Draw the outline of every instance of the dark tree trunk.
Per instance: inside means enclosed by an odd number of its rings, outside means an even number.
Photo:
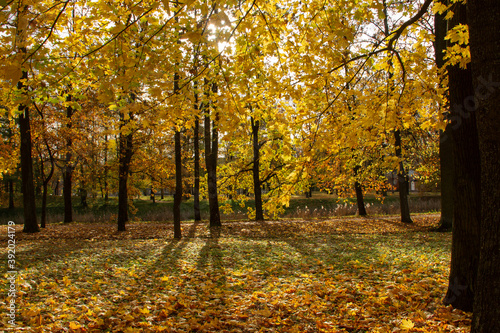
[[[440,133],[440,142],[439,147],[440,165],[441,187],[441,213],[440,224],[438,228],[439,231],[450,231],[452,227],[453,215],[453,181],[454,177],[453,154],[453,141],[451,131],[451,126],[449,123],[443,132]],[[444,18],[446,14],[435,14],[435,38],[434,45],[436,66],[441,69],[445,65],[444,52],[446,48],[446,42],[445,38],[447,31],[447,22]],[[445,112],[445,118],[449,118],[449,112]]]
[[[175,177],[176,185],[175,189],[173,210],[174,218],[174,238],[179,239],[182,237],[181,228],[181,224],[180,207],[182,200],[183,191],[182,180],[182,162],[181,139],[181,134],[179,130],[176,130],[174,135],[175,155],[175,171],[176,169]]]
[[[15,208],[14,199],[14,182],[12,178],[10,178],[7,183],[9,195],[9,209],[12,210]]]
[[[398,174],[398,185],[400,204],[401,222],[406,223],[414,223],[411,219],[409,206],[408,199],[409,189],[408,176],[404,167],[402,160],[402,149],[401,132],[399,128],[394,131],[395,145],[395,154],[400,160]],[[390,31],[389,27],[387,1],[383,0],[384,24],[384,33],[387,38],[390,34]],[[389,72],[389,80],[392,80],[393,76],[393,72]],[[392,81],[390,84],[391,85],[390,89],[393,93],[394,89]],[[393,67],[392,61],[389,61],[390,66]]]
[[[19,107],[20,114],[19,116],[20,136],[21,143],[20,144],[21,172],[23,198],[24,214],[24,227],[23,231],[28,233],[39,232],[39,227],[37,223],[36,212],[35,195],[33,171],[32,146],[30,120],[29,108],[25,105],[21,104]],[[24,83],[21,80],[16,87],[20,90],[26,91]],[[27,71],[22,71],[22,79],[26,80],[28,77]],[[22,52],[26,54],[26,49],[22,47]]]
[[[401,218],[401,222],[408,223],[413,223],[410,216],[410,212],[408,199],[409,187],[408,176],[403,164],[402,160],[399,164],[398,176],[399,192],[400,206]],[[394,132],[395,140],[396,151],[396,155],[400,160],[402,157],[402,150],[401,133],[399,129]]]
[[[36,216],[35,193],[33,175],[32,146],[29,111],[28,107],[21,105],[18,110],[22,112],[19,117],[20,132],[21,142],[20,146],[21,164],[21,171],[23,195],[24,215],[24,227],[23,231],[28,233],[37,232],[39,231]]]
[[[253,147],[253,166],[252,170],[253,174],[253,180],[255,200],[255,208],[256,212],[255,219],[257,221],[264,221],[263,209],[262,200],[262,193],[260,177],[260,155],[259,132],[259,128],[260,124],[259,120],[255,120],[251,116],[251,120]]]
[[[71,150],[72,144],[72,140],[70,131],[69,130],[68,137],[66,143],[66,149],[68,150],[66,156],[64,174],[63,194],[64,198],[64,223],[69,223],[73,222],[72,195],[72,180],[73,166],[71,161],[72,157]],[[71,118],[73,114],[73,110],[71,106],[68,106],[66,110],[66,115],[68,123],[66,127],[70,130],[72,128],[72,122]],[[67,95],[66,101],[70,102],[72,98],[71,95]]]
[[[474,303],[474,310],[471,333],[500,332],[500,186],[500,161],[499,157],[500,145],[500,2],[496,0],[469,0],[467,4],[470,33],[470,46],[472,61],[472,69],[476,108],[477,126],[478,131],[481,168],[480,254]]]
[[[128,178],[130,171],[130,164],[133,153],[133,132],[127,133],[120,132],[119,139],[119,179],[118,202],[118,231],[125,231],[128,220]],[[120,114],[120,130],[132,119],[132,115],[130,115],[130,120],[125,120],[123,114]]]
[[[361,185],[358,180],[356,180],[354,185],[356,194],[358,210],[358,214],[361,216],[366,216],[367,214],[364,202],[363,193]],[[358,166],[354,167],[354,175],[357,176],[360,168],[359,164]]]
[[[55,162],[49,146],[50,145],[46,144],[49,154],[50,161],[51,165],[51,169],[48,176],[46,177],[45,178],[44,169],[44,163],[41,157],[41,160],[40,158],[41,168],[41,174],[43,178],[42,187],[43,188],[42,195],[41,219],[41,228],[45,228],[46,226],[46,214],[48,185],[53,175],[55,167]]]
[[[452,133],[454,143],[454,165],[455,169],[454,192],[454,211],[452,231],[453,232],[449,284],[444,303],[465,311],[472,311],[473,307],[474,293],[479,256],[480,216],[480,171],[478,140],[475,113],[465,111],[470,105],[466,102],[475,95],[472,83],[472,75],[470,67],[462,70],[458,65],[448,67],[449,79],[449,96]],[[459,23],[467,23],[466,18],[465,6],[457,2],[452,8],[454,16],[450,23],[451,28]]]
[[[179,240],[182,236],[181,229],[181,220],[180,207],[182,200],[183,193],[182,178],[182,157],[181,138],[181,134],[180,129],[176,127],[174,136],[175,173],[175,188],[173,208],[174,222],[174,238]],[[173,91],[174,95],[179,93],[179,83],[180,77],[177,71],[174,74]],[[178,24],[179,19],[176,14],[175,20]],[[178,0],[176,0],[175,4],[178,8]],[[178,66],[178,63],[175,64]]]
[[[204,107],[205,111],[204,125],[205,159],[207,171],[207,175],[210,219],[210,227],[217,227],[221,225],[217,189],[217,173],[218,147],[218,131],[217,127],[218,117],[217,111],[213,121],[211,121],[210,114],[209,94],[207,92],[207,101]],[[212,92],[217,94],[217,87],[216,83],[212,83]]]
[[[195,221],[201,221],[200,198],[200,162],[199,139],[199,119],[197,115],[195,120],[194,137],[194,215]]]
[[[88,208],[88,205],[87,200],[88,192],[86,188],[85,189],[84,172],[84,168],[82,163],[81,165],[81,175],[82,179],[80,185],[80,202],[82,207],[84,208]]]
[[[108,178],[108,167],[107,163],[108,157],[108,137],[106,134],[104,137],[105,142],[104,151],[104,201],[106,206],[109,200]],[[105,127],[105,130],[107,130],[107,127]]]
[[[154,205],[155,203],[155,194],[153,186],[151,186],[150,189],[150,199],[153,203]]]
[[[199,119],[198,115],[195,116],[194,137],[194,189],[193,193],[194,197],[194,217],[195,221],[201,221],[200,200],[200,161],[199,138]],[[198,110],[198,98],[197,85],[195,82],[194,89],[195,91],[194,96],[195,102],[194,106],[195,110]]]

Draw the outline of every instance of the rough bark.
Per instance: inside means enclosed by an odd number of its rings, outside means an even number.
[[[210,115],[210,105],[208,102],[204,107],[205,111],[204,124],[205,157],[207,173],[210,221],[210,227],[217,227],[221,225],[217,189],[217,171],[218,149],[218,131],[217,127],[218,115],[216,111],[212,122]],[[216,83],[212,83],[212,92],[217,94],[217,87]],[[208,101],[209,96],[208,91],[206,95]]]
[[[408,175],[405,169],[404,165],[402,161],[400,161],[399,166],[398,174],[399,194],[400,204],[401,222],[408,223],[414,223],[411,219],[408,199],[409,187]],[[395,145],[396,155],[400,160],[402,157],[402,150],[401,133],[399,129],[394,132],[395,140]]]
[[[14,182],[12,178],[9,178],[7,186],[8,184],[9,200],[9,204],[8,208],[12,211],[15,207],[14,200]]]
[[[80,191],[79,189],[80,195],[80,203],[83,208],[88,208],[88,204],[87,200],[88,192],[85,186],[84,176],[84,168],[82,163],[81,166],[81,174],[82,178],[80,184]]]
[[[500,332],[500,186],[500,77],[500,2],[496,0],[468,0],[467,5],[468,20],[470,31],[470,43],[474,92],[477,121],[478,139],[481,167],[481,187],[480,252],[476,287],[474,297],[474,310],[471,333]]]
[[[454,142],[454,165],[455,169],[454,192],[454,211],[452,233],[453,231],[449,283],[444,303],[465,311],[472,311],[479,253],[480,219],[480,171],[478,141],[475,112],[469,112],[465,109],[470,107],[467,101],[474,96],[471,68],[462,69],[457,66],[450,66],[448,70],[449,76],[449,95],[452,135]],[[452,7],[454,15],[450,23],[450,28],[459,23],[466,23],[466,14],[464,5],[457,3]]]
[[[253,165],[252,169],[255,201],[255,213],[256,211],[255,220],[258,221],[264,221],[263,209],[262,200],[262,191],[260,177],[260,155],[259,132],[260,122],[252,117],[251,118],[252,135],[253,155]]]
[[[361,185],[357,179],[354,184],[356,196],[357,199],[358,213],[361,216],[366,216],[367,214],[364,202],[363,193]],[[357,176],[360,168],[360,166],[356,166],[353,171],[354,171],[354,175]]]
[[[20,130],[20,148],[21,170],[22,191],[23,195],[24,217],[24,225],[23,232],[31,233],[39,231],[36,215],[35,193],[33,171],[32,146],[30,118],[30,110],[24,102],[19,105],[18,109],[20,114],[18,119]],[[22,26],[22,18],[28,13],[29,5],[20,4],[17,15],[17,30],[16,40],[19,53],[26,57],[27,50],[24,44],[26,43],[26,31],[27,27]],[[21,79],[17,84],[17,89],[26,95],[27,93],[27,88],[24,83],[28,78],[28,72],[23,68],[21,68],[22,74]]]
[[[199,139],[199,119],[197,115],[195,120],[194,135],[194,189],[193,193],[194,197],[194,217],[195,221],[201,221],[200,198],[200,162]],[[195,97],[197,101],[197,94]]]
[[[50,145],[46,144],[49,155],[51,166],[51,168],[49,173],[45,178],[44,169],[44,162],[41,158],[40,160],[42,180],[42,189],[43,187],[42,196],[41,219],[40,225],[42,229],[46,227],[46,214],[48,185],[54,173],[55,167],[55,162],[49,146]]]
[[[20,113],[19,118],[20,134],[21,144],[20,142],[21,174],[23,195],[24,215],[24,226],[23,231],[28,233],[39,232],[39,227],[37,223],[36,212],[34,183],[33,172],[32,147],[29,107],[20,104],[19,109]],[[24,89],[22,82],[18,83],[18,89]],[[27,72],[23,72],[23,78],[27,79]]]
[[[72,195],[72,173],[73,175],[72,155],[71,151],[72,147],[72,140],[70,131],[72,127],[72,122],[71,118],[73,114],[73,109],[70,105],[66,109],[67,124],[68,132],[68,136],[66,142],[66,150],[67,148],[63,177],[64,181],[63,186],[64,208],[64,223],[69,223],[73,222]],[[73,96],[67,95],[66,101],[70,102]]]
[[[182,163],[181,140],[181,134],[179,130],[176,130],[174,135],[175,155],[175,181],[176,185],[175,189],[173,210],[174,220],[174,238],[179,239],[182,237],[181,228],[181,224],[180,207],[182,200]]]
[[[118,208],[118,231],[125,231],[128,220],[128,179],[130,171],[130,164],[133,154],[133,132],[125,133],[121,129],[132,119],[132,115],[130,116],[130,120],[125,120],[123,114],[120,114],[120,129],[121,131],[119,137],[119,175]]]
[[[395,154],[400,160],[398,174],[398,189],[399,193],[400,205],[401,222],[408,223],[414,223],[411,219],[408,198],[409,191],[409,187],[408,176],[403,164],[402,159],[402,150],[401,133],[400,129],[394,129],[395,147]],[[389,28],[388,15],[388,11],[387,2],[383,0],[384,22],[384,33],[387,38],[391,33]],[[389,81],[391,81],[393,77],[393,73],[389,71]],[[394,87],[392,82],[390,82],[390,91],[394,91]],[[392,67],[392,62],[389,62],[390,66]]]

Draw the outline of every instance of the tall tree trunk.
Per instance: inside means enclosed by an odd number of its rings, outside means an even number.
[[[9,209],[12,210],[15,208],[14,199],[14,182],[12,178],[9,178],[7,185],[8,186],[9,198]]]
[[[105,142],[104,151],[104,202],[106,206],[109,200],[108,178],[108,167],[107,163],[108,157],[108,137],[106,134],[104,137]],[[105,130],[107,130],[107,127],[105,127]]]
[[[46,219],[47,203],[47,199],[48,185],[54,173],[55,167],[55,162],[49,146],[46,141],[46,143],[47,149],[49,153],[50,162],[51,164],[51,168],[48,176],[46,177],[45,178],[44,169],[44,163],[40,154],[41,172],[41,174],[43,179],[42,184],[43,192],[42,190],[41,224],[40,223],[41,228],[45,228],[46,226]]]
[[[453,154],[453,143],[451,131],[451,125],[447,124],[445,130],[440,133],[439,153],[440,161],[441,193],[441,213],[440,224],[438,228],[439,231],[448,231],[452,229],[453,213],[453,181],[454,177]],[[441,69],[445,66],[444,52],[446,49],[446,42],[445,38],[447,31],[447,22],[444,18],[445,14],[440,14],[436,13],[434,18],[435,36],[434,46],[436,66]],[[445,119],[449,119],[449,112],[445,112]],[[442,104],[442,108],[446,107]]]
[[[500,332],[500,181],[500,58],[500,2],[496,0],[469,0],[467,3],[473,78],[478,132],[481,167],[481,184],[480,253],[474,303],[474,310],[471,333]]]
[[[125,231],[128,220],[128,179],[130,171],[130,164],[133,153],[133,132],[125,133],[121,130],[128,122],[132,120],[132,114],[129,120],[124,120],[124,115],[120,112],[120,124],[119,147],[119,174],[118,207],[118,231]]]
[[[81,165],[81,174],[80,191],[80,202],[82,207],[84,208],[88,208],[87,198],[88,194],[88,192],[85,186],[84,175],[84,167],[82,163]]]
[[[357,179],[356,178],[354,186],[356,194],[358,210],[358,214],[361,216],[366,216],[367,214],[364,202],[363,193],[361,185]],[[357,176],[360,168],[360,166],[359,165],[354,167],[354,173],[355,177]]]
[[[205,159],[207,171],[207,175],[210,219],[210,227],[217,227],[221,225],[217,189],[217,172],[216,174],[218,155],[218,131],[217,126],[218,118],[218,114],[216,111],[213,122],[211,119],[210,112],[209,94],[207,90],[207,101],[204,109],[206,110],[204,120],[204,127],[205,155]],[[212,91],[215,95],[217,92],[217,85],[214,81],[212,84]]]
[[[466,69],[461,69],[458,65],[448,67],[449,79],[449,91],[450,113],[452,124],[452,134],[454,142],[454,163],[455,169],[454,192],[454,213],[452,230],[453,234],[452,238],[451,261],[448,291],[443,302],[465,311],[472,311],[476,281],[477,267],[479,258],[480,216],[480,172],[478,138],[475,113],[465,111],[470,105],[466,102],[475,95],[472,83],[472,74],[470,66]],[[467,24],[465,6],[457,2],[452,8],[454,15],[450,23],[450,28],[460,23]]]
[[[411,219],[408,199],[409,187],[408,175],[405,169],[402,160],[399,164],[398,176],[399,192],[400,206],[401,218],[401,222],[408,223],[414,223]],[[401,133],[399,129],[394,132],[395,140],[396,151],[396,155],[400,160],[402,157],[402,150]]]
[[[182,236],[181,229],[181,220],[180,207],[182,200],[183,191],[182,180],[182,159],[181,136],[180,128],[176,126],[175,131],[174,137],[175,172],[175,188],[173,208],[174,222],[174,238],[179,240]],[[177,71],[174,73],[173,92],[176,96],[179,92],[179,83],[180,77]],[[175,22],[178,23],[179,19],[177,15],[175,15]],[[176,8],[179,6],[178,0],[176,0],[175,4]],[[176,66],[180,65],[177,61]],[[177,10],[176,14],[179,12]],[[176,42],[179,44],[179,41]]]
[[[255,200],[255,209],[256,213],[255,218],[256,221],[262,221],[264,220],[262,200],[262,193],[260,177],[260,153],[259,134],[259,130],[260,122],[252,117],[251,118],[252,135],[253,151],[253,165],[252,169],[253,175],[253,180]]]
[[[72,182],[73,166],[71,161],[72,157],[71,148],[72,150],[72,140],[70,131],[72,127],[72,122],[71,118],[73,114],[73,110],[71,106],[68,106],[66,109],[67,124],[68,132],[68,137],[66,141],[66,149],[67,149],[65,162],[63,191],[64,201],[64,223],[69,223],[73,222],[72,195]],[[69,94],[66,99],[69,103],[73,97]]]
[[[411,219],[409,205],[408,201],[409,187],[408,176],[403,164],[402,159],[402,148],[401,133],[400,129],[394,130],[395,146],[395,154],[400,160],[398,174],[398,185],[400,204],[401,222],[408,223],[414,223]],[[388,11],[387,4],[386,0],[383,0],[384,22],[384,33],[387,38],[390,34],[389,24],[388,17]],[[390,91],[393,92],[394,88],[392,81],[393,73],[389,71]],[[393,66],[392,61],[389,62],[391,67]]]
[[[194,197],[194,217],[195,221],[201,221],[200,200],[200,160],[199,137],[199,116],[197,115],[195,116],[194,137],[194,189],[193,193]],[[195,81],[194,88],[194,98],[195,100],[194,109],[198,111],[198,99],[197,84]]]
[[[36,215],[35,193],[33,171],[32,145],[29,107],[22,102],[18,108],[20,114],[18,119],[20,130],[20,147],[21,173],[24,213],[24,225],[23,232],[31,233],[39,231]],[[17,22],[16,45],[19,53],[26,57],[27,51],[25,44],[27,40],[27,26],[25,26],[27,19],[24,19],[29,9],[29,6],[21,3],[18,8],[17,17]],[[21,79],[17,84],[17,89],[21,91],[24,95],[27,95],[27,88],[24,83],[28,78],[28,72],[23,68],[21,68],[22,74]]]
[[[20,143],[21,167],[21,171],[23,195],[24,215],[24,227],[23,231],[28,233],[39,232],[36,216],[35,193],[33,175],[32,144],[31,138],[30,119],[29,111],[28,107],[24,105],[20,105],[19,108],[20,113],[19,118],[21,145]],[[25,89],[20,81],[18,85],[18,89]],[[23,79],[27,79],[27,72],[23,72]]]
[[[173,210],[174,218],[174,238],[179,239],[182,237],[181,228],[181,224],[180,207],[182,200],[183,191],[182,190],[182,163],[181,140],[181,134],[179,130],[176,130],[174,135],[175,155],[175,171],[176,169],[175,177],[176,185],[175,189]]]

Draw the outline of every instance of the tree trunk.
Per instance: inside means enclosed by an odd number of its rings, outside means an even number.
[[[194,217],[195,221],[201,221],[200,200],[200,161],[199,138],[199,119],[198,115],[195,116],[194,137],[194,188],[193,192],[194,198]],[[198,99],[197,84],[195,81],[194,88],[195,91],[194,96],[195,101],[194,105],[194,109],[198,111]]]
[[[474,298],[474,310],[471,333],[500,332],[500,181],[500,62],[499,58],[500,50],[500,2],[496,0],[468,0],[467,5],[468,22],[470,29],[470,43],[476,112],[481,168],[481,178],[480,253],[476,286]]]
[[[19,112],[20,142],[21,173],[24,213],[24,226],[23,231],[28,233],[39,232],[36,216],[36,209],[34,183],[33,170],[32,147],[30,120],[29,108],[22,102],[18,108]],[[26,57],[27,51],[25,44],[27,39],[26,34],[27,27],[23,23],[28,21],[23,19],[26,14],[30,6],[20,3],[17,14],[17,24],[16,45],[20,54]],[[23,95],[27,96],[27,88],[24,83],[28,78],[28,72],[23,68],[19,68],[22,72],[21,80],[17,84],[17,89],[21,91]]]
[[[199,119],[197,115],[195,120],[194,137],[194,217],[195,221],[201,221],[200,198],[200,162],[199,139]]]
[[[123,133],[121,130],[119,137],[119,180],[118,203],[118,231],[125,231],[128,220],[128,178],[130,170],[130,164],[133,153],[133,133]],[[132,115],[130,115],[130,120],[125,120],[123,114],[120,114],[120,130],[132,119]]]
[[[260,177],[260,155],[259,132],[259,128],[260,124],[259,120],[255,120],[251,117],[252,136],[253,142],[253,169],[252,167],[253,175],[253,180],[255,200],[255,213],[256,211],[255,220],[258,221],[264,221],[263,209],[262,200],[262,193]]]
[[[409,189],[408,176],[404,167],[402,160],[402,150],[401,133],[400,129],[394,130],[395,146],[395,154],[400,160],[398,174],[398,185],[400,204],[401,222],[406,223],[414,223],[411,219],[409,206],[408,199]],[[387,38],[390,34],[390,30],[389,27],[387,1],[383,0],[384,24],[384,33]],[[392,80],[393,76],[393,72],[389,72],[389,80]],[[390,88],[391,92],[394,91],[394,87],[392,82],[390,82],[391,87]],[[389,61],[390,66],[393,67],[392,61]]]
[[[86,188],[85,187],[84,174],[84,168],[82,163],[81,166],[81,175],[80,192],[80,202],[82,207],[84,208],[88,208],[87,198],[88,194],[88,192]]]
[[[72,195],[72,180],[73,166],[71,162],[72,156],[71,152],[72,142],[71,134],[69,131],[66,143],[66,148],[67,150],[66,155],[64,175],[63,193],[64,199],[64,223],[69,223],[73,222]],[[73,110],[71,106],[68,106],[66,110],[66,115],[68,123],[67,125],[68,131],[72,128],[71,118],[73,114]],[[72,98],[71,95],[67,95],[66,101],[70,102]]]
[[[32,147],[29,110],[27,106],[23,105],[19,105],[19,111],[21,112],[19,116],[20,136],[21,141],[20,145],[21,165],[21,171],[23,195],[24,215],[24,227],[23,231],[28,233],[39,232],[36,216],[35,193],[34,187],[33,172]],[[20,81],[18,84],[18,89],[25,89]],[[27,79],[27,72],[23,72],[23,79]]]
[[[109,200],[108,178],[108,167],[107,163],[108,157],[108,137],[109,136],[105,135],[104,140],[105,140],[104,153],[104,201],[105,205],[107,205]],[[107,127],[105,127],[105,130],[107,130]]]
[[[414,223],[411,219],[408,199],[409,187],[408,176],[403,164],[402,160],[399,164],[398,178],[399,190],[400,207],[401,217],[401,222],[408,223]],[[395,140],[396,151],[396,155],[400,160],[402,157],[402,152],[401,133],[399,129],[394,132]]]
[[[217,189],[217,174],[216,172],[218,156],[218,128],[217,130],[218,113],[216,113],[213,121],[211,121],[210,112],[209,94],[207,91],[207,101],[205,106],[206,110],[204,121],[204,128],[205,136],[204,134],[205,146],[205,157],[207,172],[208,191],[210,218],[210,227],[217,227],[221,225]],[[217,94],[217,87],[216,83],[212,83],[212,92]],[[212,132],[211,129],[211,122],[212,122]]]
[[[440,133],[439,155],[440,159],[441,193],[441,213],[440,224],[437,231],[450,231],[452,227],[453,215],[453,183],[454,177],[453,154],[453,143],[450,124],[448,124],[443,132]],[[436,64],[439,69],[443,68],[445,64],[444,53],[446,46],[447,21],[444,19],[445,13],[441,14],[435,14],[435,39],[434,43],[435,57]],[[449,119],[449,112],[445,112],[445,119]]]
[[[175,189],[173,210],[174,218],[174,238],[179,240],[182,236],[181,229],[181,224],[180,207],[182,200],[183,191],[182,190],[182,162],[181,139],[181,134],[179,130],[176,130],[174,135],[175,155],[175,171],[176,169],[175,177],[176,185]]]
[[[366,216],[367,214],[364,202],[363,193],[361,185],[358,180],[356,180],[354,185],[356,194],[357,201],[358,211],[359,216]],[[354,175],[357,176],[360,168],[359,164],[358,166],[354,167]]]
[[[9,209],[12,210],[15,208],[14,199],[14,182],[12,178],[9,178],[7,185],[8,185],[9,199]]]
[[[40,227],[43,228],[47,227],[46,226],[46,213],[47,201],[48,183],[44,182],[42,186],[43,187],[42,196],[42,205],[41,210],[42,208],[41,215],[41,223]]]
[[[475,95],[472,83],[472,74],[470,66],[466,69],[461,69],[458,65],[448,67],[449,79],[449,96],[452,133],[454,144],[454,165],[455,169],[454,192],[454,210],[452,232],[453,232],[452,243],[450,272],[448,289],[444,302],[465,311],[472,311],[476,281],[477,267],[479,258],[480,214],[480,172],[478,138],[475,113],[466,112],[465,109],[469,108],[468,100]],[[465,6],[457,2],[452,8],[454,15],[450,22],[451,28],[459,23],[467,24]]]

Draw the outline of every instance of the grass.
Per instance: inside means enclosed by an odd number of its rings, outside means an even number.
[[[301,220],[258,223],[252,222],[227,222],[221,229],[209,229],[205,223],[183,223],[183,239],[172,240],[173,231],[170,223],[132,222],[125,233],[115,233],[114,224],[98,223],[94,224],[76,223],[71,225],[55,224],[38,234],[21,234],[21,226],[17,227],[16,259],[18,268],[17,328],[30,332],[349,332],[469,332],[470,315],[442,306],[441,301],[446,291],[450,252],[451,235],[428,232],[438,219],[419,215],[411,226],[390,219],[370,218],[350,218],[326,220]],[[1,226],[0,242],[7,242],[6,226]],[[0,295],[6,295],[6,284],[1,285]],[[4,315],[1,320],[4,327],[9,327]]]
[[[334,216],[351,216],[356,214],[357,208],[355,198],[342,199],[325,193],[315,192],[312,198],[306,198],[298,196],[293,197],[281,218],[322,218]],[[117,197],[112,197],[107,204],[102,198],[88,199],[89,208],[84,208],[80,205],[79,198],[74,197],[73,202],[73,216],[76,222],[103,222],[116,220],[117,208]],[[134,221],[173,221],[173,199],[167,195],[163,201],[157,198],[155,204],[147,197],[134,199],[130,217]],[[390,194],[382,201],[372,193],[365,196],[365,204],[369,215],[390,214],[399,214],[399,199],[397,194]],[[411,193],[410,198],[410,208],[412,213],[421,213],[436,212],[440,210],[440,200],[439,195],[428,193]],[[56,223],[63,221],[64,209],[62,197],[58,196],[50,196],[47,209],[48,223]],[[10,220],[22,223],[23,219],[23,211],[21,207],[21,198],[17,198],[16,209],[0,208],[0,224]],[[247,219],[246,210],[240,207],[237,202],[229,201],[234,212],[230,214],[222,214],[223,220],[238,220]],[[181,203],[181,218],[188,221],[194,220],[193,205],[193,199]],[[200,204],[202,219],[208,219],[208,203],[205,199]],[[246,204],[249,208],[255,206],[254,199],[249,198]],[[37,202],[38,215],[41,213],[40,202]]]

